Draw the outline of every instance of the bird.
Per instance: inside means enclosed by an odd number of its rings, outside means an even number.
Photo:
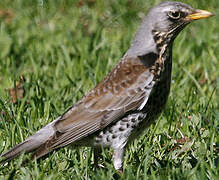
[[[151,8],[145,16],[129,48],[119,62],[105,78],[95,87],[84,95],[81,99],[68,109],[64,113],[29,137],[23,142],[15,146],[1,155],[1,163],[9,161],[13,159],[22,153],[27,153],[32,152],[32,157],[38,159],[57,149],[67,146],[86,146],[94,148],[94,162],[97,162],[99,155],[99,150],[103,148],[113,148],[113,163],[115,170],[123,172],[123,160],[126,147],[134,140],[142,134],[159,116],[164,108],[167,101],[170,90],[172,65],[172,53],[173,43],[178,34],[191,22],[195,20],[211,17],[214,14],[205,10],[196,9],[184,3],[175,1],[164,1]]]

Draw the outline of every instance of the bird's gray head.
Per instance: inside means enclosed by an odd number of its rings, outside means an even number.
[[[159,4],[150,10],[148,14],[145,18],[143,22],[143,24],[145,20],[147,24],[150,24],[151,31],[154,32],[158,32],[166,35],[167,37],[167,33],[169,38],[176,37],[177,35],[191,20],[186,19],[187,16],[196,11],[192,7],[186,4],[178,2],[172,2],[166,1],[168,2],[163,2]]]
[[[166,43],[171,44],[175,38],[184,27],[192,21],[197,19],[206,18],[213,15],[213,14],[207,11],[195,9],[188,5],[180,2],[172,1],[165,1],[153,7],[144,18],[142,23],[139,29],[129,50],[126,54],[133,55],[141,55],[147,53],[148,51],[152,52],[156,52],[157,48],[157,43]]]

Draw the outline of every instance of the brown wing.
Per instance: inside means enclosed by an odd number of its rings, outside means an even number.
[[[141,106],[143,102],[146,102],[150,94],[152,88],[153,74],[149,70],[149,68],[142,64],[138,58],[134,59],[128,58],[130,59],[123,59],[104,80],[85,96],[82,100],[77,103],[71,108],[56,122],[55,127],[57,132],[57,136],[52,139],[49,144],[50,148],[54,149],[60,147],[67,145],[97,131],[102,129],[111,123],[117,120],[127,112],[131,110],[135,110]]]

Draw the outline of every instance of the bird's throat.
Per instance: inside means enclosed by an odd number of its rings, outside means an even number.
[[[162,72],[166,71],[165,70],[166,65],[164,64],[167,64],[172,63],[167,61],[171,61],[171,57],[172,43],[171,36],[164,32],[152,31],[153,37],[156,45],[157,51],[157,56],[158,56],[155,61],[153,65],[154,66],[151,66],[150,70],[154,75],[154,79],[155,81],[159,81],[161,76]]]

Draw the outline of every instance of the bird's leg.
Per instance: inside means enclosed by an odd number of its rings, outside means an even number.
[[[98,167],[98,159],[100,156],[101,149],[99,148],[94,148],[94,166],[97,167]]]
[[[124,147],[122,148],[115,148],[114,150],[113,159],[113,163],[115,168],[118,172],[123,173],[123,160],[125,148]]]

